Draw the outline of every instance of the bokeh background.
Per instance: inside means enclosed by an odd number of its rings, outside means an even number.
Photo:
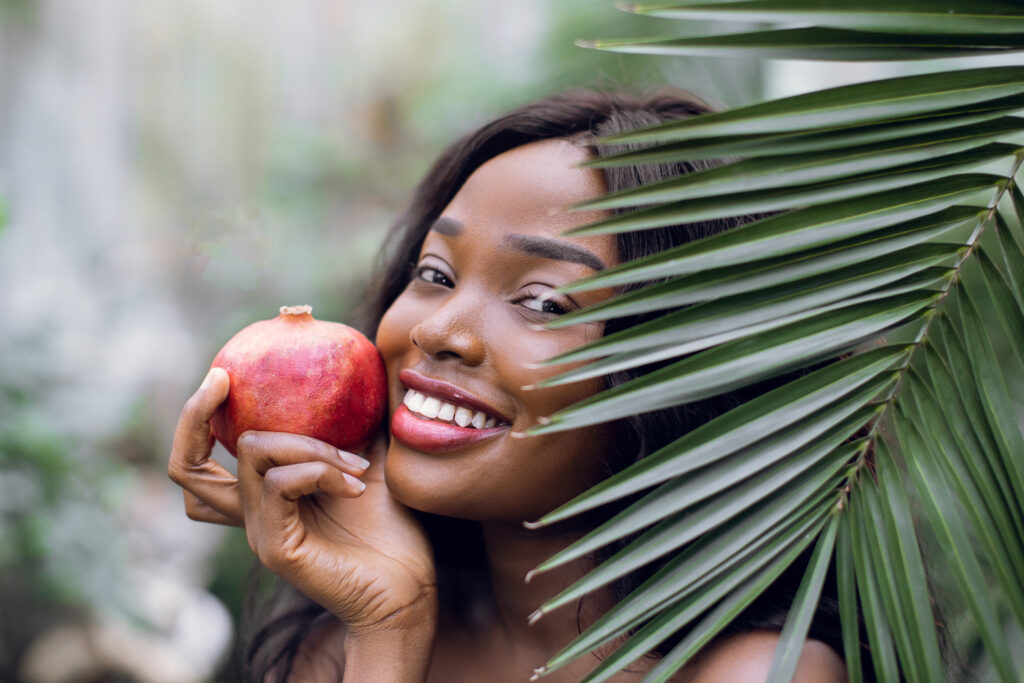
[[[318,318],[349,320],[385,230],[434,156],[451,140],[511,106],[569,86],[655,88],[665,83],[693,90],[713,103],[728,106],[879,75],[881,67],[668,59],[601,54],[575,47],[573,39],[663,34],[679,27],[618,12],[605,0],[400,0],[365,4],[350,0],[89,0],[0,0],[0,681],[238,681],[236,637],[251,561],[243,532],[191,522],[184,515],[180,491],[166,477],[166,459],[180,406],[199,383],[214,353],[236,330],[253,320],[272,317],[281,304],[310,303]]]

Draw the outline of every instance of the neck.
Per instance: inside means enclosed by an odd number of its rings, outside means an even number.
[[[568,604],[530,624],[529,616],[544,603],[583,576],[592,565],[585,558],[541,574],[535,574],[527,584],[524,579],[529,571],[583,535],[582,530],[563,528],[528,530],[517,524],[485,522],[482,527],[496,610],[497,624],[507,642],[524,644],[533,649],[543,650],[547,657],[563,648],[594,616],[588,607],[596,602],[592,597],[584,599],[582,612],[579,602]]]

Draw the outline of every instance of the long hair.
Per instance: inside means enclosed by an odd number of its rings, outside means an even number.
[[[428,230],[469,176],[486,161],[521,145],[548,139],[569,139],[588,148],[592,156],[630,148],[621,146],[611,149],[598,142],[604,136],[709,112],[711,108],[689,93],[669,89],[648,97],[583,90],[571,90],[519,107],[454,143],[439,157],[414,192],[412,200],[388,234],[356,325],[372,334],[383,315],[407,285]],[[479,524],[423,514],[419,515],[434,546],[440,608],[459,621],[471,625],[489,591]],[[616,447],[607,456],[607,472],[616,472],[707,421],[775,386],[771,384],[694,403],[633,416],[616,423]],[[245,658],[251,680],[285,680],[303,637],[324,620],[322,609],[311,608],[308,600],[297,598],[293,607],[266,618],[251,637]],[[616,235],[617,249],[621,262],[639,258],[749,222],[753,216],[739,216],[729,219],[690,223]],[[713,163],[698,161],[603,168],[606,190],[613,192],[709,168]],[[740,622],[745,630],[763,628],[780,629],[793,594],[786,584],[779,588],[785,595],[756,602]],[[823,640],[842,653],[838,621],[826,614],[812,628],[811,636]],[[619,598],[651,572],[650,567],[618,581],[611,589]],[[606,387],[616,386],[652,370],[647,367],[614,373],[604,379]],[[612,320],[605,325],[605,334],[635,325],[644,318],[635,316]],[[835,611],[824,601],[824,612]]]

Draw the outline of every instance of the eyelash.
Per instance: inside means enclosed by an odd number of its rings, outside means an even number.
[[[528,292],[526,295],[514,300],[513,302],[538,315],[551,316],[565,315],[570,309],[558,301],[552,298],[545,298],[543,294],[537,295]],[[427,265],[419,265],[414,269],[413,277],[430,284],[436,284],[448,288],[454,288],[455,284],[450,277],[437,268]],[[540,301],[539,308],[534,308],[524,304],[531,301]]]
[[[524,296],[514,301],[514,303],[521,305],[525,308],[539,315],[548,315],[557,316],[566,314],[569,310],[558,301],[552,298],[547,298],[543,295],[534,295],[529,293]],[[523,303],[531,301],[539,302],[539,308],[534,308]],[[553,307],[556,310],[550,310],[549,307]]]
[[[428,283],[440,285],[449,288],[454,288],[454,282],[444,273],[438,269],[427,265],[418,265],[414,271],[413,277],[420,279]],[[433,273],[428,277],[424,276],[428,273]]]

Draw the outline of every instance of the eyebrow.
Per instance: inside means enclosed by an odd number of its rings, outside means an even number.
[[[429,230],[451,237],[456,237],[460,235],[465,226],[459,221],[449,217],[443,216],[435,221]]]
[[[586,249],[568,242],[542,237],[510,233],[504,236],[503,243],[507,246],[522,252],[539,257],[582,264],[596,271],[601,271],[607,268],[606,264],[593,253]]]

